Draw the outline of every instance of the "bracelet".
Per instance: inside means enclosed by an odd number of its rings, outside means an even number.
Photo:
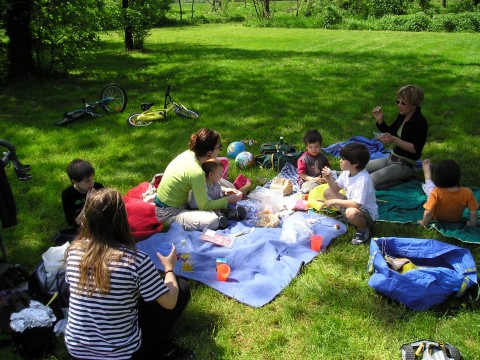
[[[172,272],[172,274],[174,270],[172,269],[167,270],[165,271],[165,275]]]

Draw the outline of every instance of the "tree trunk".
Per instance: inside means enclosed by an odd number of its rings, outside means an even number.
[[[264,0],[264,6],[265,12],[264,16],[267,18],[271,17],[270,16],[270,0]]]
[[[31,14],[33,7],[33,0],[12,0],[7,10],[6,17],[6,33],[9,39],[8,48],[8,58],[9,64],[8,77],[11,79],[22,77],[27,77],[36,73],[36,71],[33,60],[32,49]]]
[[[442,0],[442,4],[443,8],[446,8],[446,0]]]
[[[124,29],[125,48],[127,51],[131,51],[135,49],[134,45],[133,36],[133,30],[131,25],[129,25],[129,17],[127,11],[129,7],[129,1],[127,0],[122,0],[122,9],[124,10],[125,18],[125,23],[127,24]]]
[[[182,20],[182,9],[181,0],[178,0],[180,13],[180,20]]]

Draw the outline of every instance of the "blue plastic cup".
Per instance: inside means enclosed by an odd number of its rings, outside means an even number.
[[[161,255],[166,257],[167,256],[170,254],[173,248],[173,247],[172,243],[168,242],[163,242],[165,243],[160,243],[157,248],[157,250]]]

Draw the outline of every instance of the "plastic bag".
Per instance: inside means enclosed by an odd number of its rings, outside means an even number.
[[[280,240],[288,243],[294,243],[299,242],[308,241],[314,233],[312,225],[301,213],[295,213],[287,218],[283,221],[282,232]]]
[[[57,272],[65,269],[65,253],[71,243],[67,242],[61,246],[54,247],[50,247],[46,252],[42,254],[42,258],[44,263],[45,270],[48,276],[54,276]]]
[[[269,189],[262,187],[257,186],[247,197],[252,200],[255,200],[262,204],[263,208],[257,211],[263,211],[267,210],[271,213],[276,213],[280,211],[284,208],[283,197],[283,192],[280,190],[275,190]]]

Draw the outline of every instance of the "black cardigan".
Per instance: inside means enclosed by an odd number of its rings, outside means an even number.
[[[417,160],[421,158],[422,151],[426,142],[428,127],[427,121],[421,112],[421,108],[417,106],[417,109],[414,113],[409,121],[404,124],[400,138],[405,141],[413,144],[416,151],[415,155],[397,146],[394,147],[393,152],[399,156],[413,160]],[[405,119],[405,115],[401,115],[399,114],[393,124],[389,126],[384,122],[380,124],[377,123],[377,127],[380,131],[389,133],[394,136],[397,136],[397,131]]]

